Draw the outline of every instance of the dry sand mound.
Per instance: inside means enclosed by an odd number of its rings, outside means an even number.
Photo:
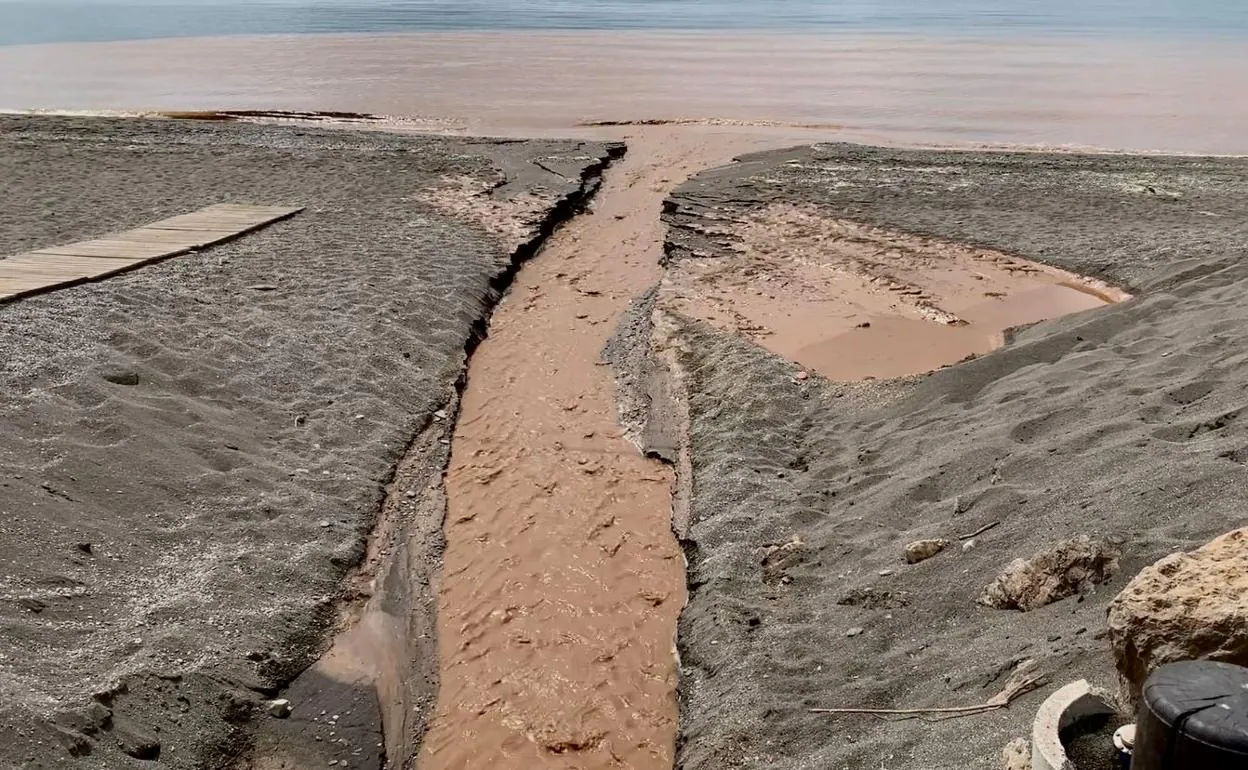
[[[107,233],[221,201],[306,205],[302,215],[237,241],[108,280],[0,306],[0,714],[0,767],[131,767],[134,757],[156,757],[168,768],[219,767],[247,749],[264,701],[316,658],[338,613],[343,577],[362,555],[390,474],[407,444],[454,397],[467,349],[519,255],[584,191],[582,174],[603,164],[610,148],[599,144],[440,139],[285,128],[138,121],[0,118],[0,255]],[[430,598],[399,589],[390,608],[402,624],[409,607],[424,611]],[[357,767],[378,760],[373,742],[333,747]],[[422,472],[442,468],[446,447],[435,440]],[[376,737],[376,723],[360,726],[360,735]]]
[[[937,722],[809,713],[811,708],[959,706],[981,703],[994,693],[1019,661],[1032,657],[1055,684],[1081,677],[1111,687],[1114,675],[1105,630],[1105,604],[1142,565],[1245,523],[1248,433],[1244,426],[1248,263],[1248,160],[1234,159],[920,152],[828,145],[755,155],[694,178],[668,201],[670,262],[732,255],[736,244],[715,234],[782,202],[826,216],[1016,255],[1108,281],[1139,295],[1135,300],[1026,328],[1002,351],[928,376],[848,385],[795,376],[796,367],[732,333],[676,313],[666,316],[688,399],[692,496],[686,537],[691,597],[681,624],[683,718],[680,761],[686,770],[732,768],[992,768],[1009,736],[1023,734],[1041,694],[1026,695],[1005,711]],[[1107,585],[1026,613],[982,607],[975,598],[1012,561],[1084,534],[1121,550],[1121,571]],[[907,542],[969,534],[994,521],[1000,526],[910,566],[900,557]]]

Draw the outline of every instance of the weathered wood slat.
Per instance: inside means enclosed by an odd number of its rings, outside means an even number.
[[[0,260],[0,302],[91,280],[96,280],[149,263],[224,241],[296,214],[302,208],[217,204],[194,212],[169,218],[141,227],[92,240],[34,250]]]

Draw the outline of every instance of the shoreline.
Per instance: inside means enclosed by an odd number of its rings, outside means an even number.
[[[219,122],[233,122],[260,125],[295,125],[347,131],[374,131],[396,134],[506,140],[529,138],[502,131],[491,134],[468,134],[466,127],[449,130],[442,126],[457,120],[452,117],[432,117],[424,118],[359,113],[358,118],[341,120],[317,116],[315,112],[284,110],[233,110],[226,108],[181,111],[108,109],[0,109],[0,117],[66,117]],[[568,128],[565,133],[542,137],[553,141],[587,139],[615,140],[611,130],[669,125],[688,128],[719,128],[749,132],[774,129],[783,139],[778,140],[792,145],[861,144],[847,139],[805,141],[802,132],[824,132],[838,130],[835,126],[822,127],[773,121],[707,118],[676,118],[615,119],[607,121],[589,120]],[[1171,157],[1233,159],[1248,157],[1248,151],[1232,153],[1131,149],[1095,146],[991,143],[969,141],[958,144],[881,141],[866,145],[891,149],[965,153],[987,152],[1167,158]],[[235,116],[255,112],[267,113],[265,117]]]

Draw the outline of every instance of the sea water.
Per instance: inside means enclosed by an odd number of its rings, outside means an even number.
[[[96,41],[259,34],[402,32],[471,30],[755,30],[979,36],[1019,35],[1106,36],[1179,36],[1248,37],[1248,3],[1243,0],[0,0],[0,44]]]

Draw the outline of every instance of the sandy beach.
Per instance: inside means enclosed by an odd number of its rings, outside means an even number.
[[[1240,259],[1248,232],[1248,163],[1241,156],[1238,52],[1211,43],[1199,58],[1133,42],[946,42],[763,35],[452,33],[436,35],[284,37],[0,47],[0,106],[145,113],[149,118],[0,116],[0,256],[107,234],[222,201],[304,207],[296,217],[239,239],[97,282],[0,304],[5,403],[0,411],[0,684],[11,696],[0,707],[0,765],[24,767],[310,768],[994,768],[1047,692],[1076,677],[1111,685],[1105,604],[1143,565],[1243,524],[1240,346]],[[1119,571],[1095,590],[1028,613],[984,607],[976,598],[1011,560],[1082,534],[1120,551]],[[1007,710],[936,722],[813,713],[812,709],[937,707],[981,702],[1028,659],[1047,680]],[[153,115],[226,109],[276,111],[264,118],[172,120]],[[916,565],[901,558],[906,543],[946,537],[953,547]],[[1057,147],[1168,150],[1172,155],[1051,151]],[[279,110],[359,111],[326,120]]]

